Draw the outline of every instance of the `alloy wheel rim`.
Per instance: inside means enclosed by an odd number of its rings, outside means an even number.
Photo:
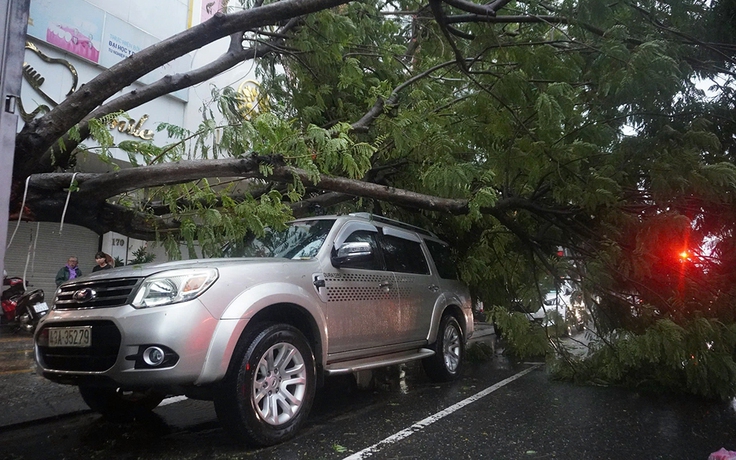
[[[306,392],[307,378],[307,371],[303,356],[296,347],[289,343],[278,343],[269,348],[267,352],[262,356],[255,371],[251,397],[253,405],[259,417],[265,422],[271,425],[276,426],[286,423],[296,416],[303,404]]]
[[[456,372],[460,361],[461,346],[460,343],[460,336],[456,328],[449,324],[444,331],[443,350],[444,361],[447,370],[452,373]]]

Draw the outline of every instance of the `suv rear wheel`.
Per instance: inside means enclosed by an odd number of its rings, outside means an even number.
[[[238,346],[233,357],[233,366],[215,396],[215,407],[218,418],[222,424],[235,438],[252,445],[267,446],[282,442],[294,436],[306,419],[312,404],[315,392],[315,368],[312,350],[301,332],[292,326],[281,324],[276,324],[250,332]]]
[[[465,350],[463,335],[462,330],[456,318],[451,315],[447,314],[442,317],[438,331],[437,339],[433,347],[435,354],[423,360],[423,366],[428,376],[432,379],[438,381],[450,381],[459,377],[463,362]]]

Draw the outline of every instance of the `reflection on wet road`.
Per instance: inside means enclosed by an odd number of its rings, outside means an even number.
[[[499,354],[484,363],[468,363],[460,381],[444,384],[429,382],[418,365],[382,369],[375,374],[375,385],[370,389],[359,388],[352,376],[332,377],[318,393],[309,420],[293,441],[261,450],[239,445],[230,439],[217,421],[212,402],[185,399],[157,408],[151,415],[126,424],[111,422],[87,410],[74,387],[53,384],[26,370],[31,368],[30,338],[0,336],[1,369],[0,379],[0,459],[25,460],[53,458],[89,460],[102,458],[147,459],[177,459],[342,460],[347,458],[394,459],[606,459],[621,458],[632,459],[703,460],[722,447],[736,451],[736,411],[731,403],[642,393],[618,388],[581,387],[550,380],[543,366],[537,368],[528,363],[515,364]]]
[[[307,425],[293,441],[266,449],[254,449],[236,444],[227,435],[218,422],[211,402],[179,398],[170,404],[160,406],[148,417],[126,424],[109,421],[87,410],[74,387],[54,384],[31,372],[32,364],[32,342],[30,337],[12,337],[0,335],[0,352],[6,355],[0,381],[0,404],[12,410],[4,417],[0,414],[0,457],[14,460],[44,458],[86,459],[97,458],[229,458],[255,455],[258,459],[340,459],[372,444],[393,432],[411,425],[427,416],[426,402],[431,402],[430,414],[479,392],[479,386],[468,381],[439,386],[427,380],[420,366],[398,367],[376,370],[372,389],[359,389],[354,378],[348,375],[328,379],[324,388],[319,391]],[[511,374],[510,370],[498,376],[498,380]],[[26,417],[19,423],[9,417]]]
[[[416,433],[417,433],[434,423],[473,403],[497,390],[529,373],[542,365],[542,363],[528,368],[469,397],[424,419],[413,424],[409,427],[402,430],[344,459],[345,460],[362,460],[375,455],[384,448],[401,441]]]
[[[0,331],[0,378],[5,375],[33,372],[33,341],[31,336],[27,334],[10,332],[5,328]]]

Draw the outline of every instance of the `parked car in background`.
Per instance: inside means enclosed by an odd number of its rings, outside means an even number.
[[[575,288],[569,283],[565,283],[557,290],[552,290],[547,292],[544,297],[542,304],[535,312],[527,314],[528,318],[533,321],[540,323],[544,327],[551,327],[556,326],[565,334],[582,331],[585,325],[585,320],[587,316],[584,298],[581,291]]]
[[[57,291],[50,311],[35,333],[35,354],[39,372],[49,380],[77,386],[89,408],[111,417],[128,417],[154,409],[166,395],[186,395],[192,398],[213,400],[219,421],[239,440],[264,447],[291,438],[307,418],[316,389],[326,375],[351,373],[420,359],[429,377],[442,382],[460,376],[466,344],[474,329],[469,289],[459,281],[446,244],[426,230],[373,215],[360,213],[295,220],[284,231],[271,231],[247,244],[233,244],[228,250],[231,257],[138,265],[101,271],[63,283]]]

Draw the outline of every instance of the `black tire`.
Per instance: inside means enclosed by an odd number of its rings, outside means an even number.
[[[312,349],[299,329],[283,324],[272,324],[250,332],[241,341],[236,348],[228,374],[216,392],[214,400],[217,416],[224,428],[237,440],[255,446],[270,446],[292,438],[305,422],[314,399],[315,391],[315,367]]]
[[[455,380],[459,377],[463,364],[465,352],[465,341],[463,336],[463,332],[456,318],[451,315],[443,316],[438,330],[437,339],[432,348],[436,352],[433,356],[423,359],[422,363],[426,374],[433,380],[442,382]]]
[[[159,405],[166,395],[153,390],[141,391],[124,391],[119,388],[89,386],[83,385],[78,388],[84,401],[92,410],[101,414],[105,417],[118,421],[127,421],[148,414]]]

